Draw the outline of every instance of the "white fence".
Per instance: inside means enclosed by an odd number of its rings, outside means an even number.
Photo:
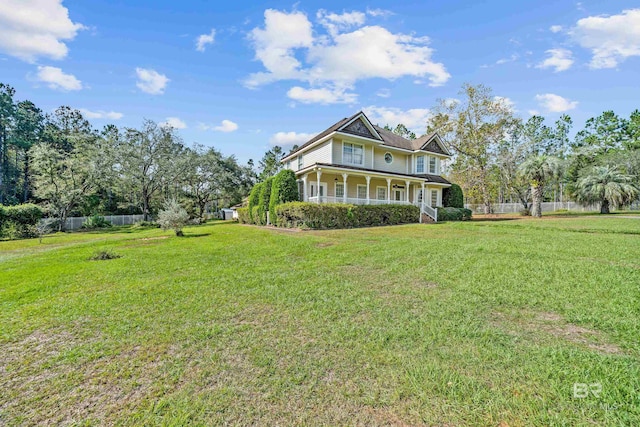
[[[108,215],[103,218],[110,223],[115,226],[132,225],[144,219],[144,215],[114,215],[110,216]],[[80,229],[88,217],[70,217],[66,219],[65,228],[69,231],[76,230]]]
[[[570,201],[568,202],[542,202],[542,212],[551,212],[563,210],[582,212],[599,212],[600,208],[600,205],[583,206],[575,202]],[[497,203],[492,205],[493,213],[518,213],[523,209],[523,205],[520,203]],[[484,205],[480,204],[465,204],[465,208],[471,209],[475,213],[481,214],[484,213]],[[632,210],[636,210],[640,209],[640,205],[638,203],[634,203],[631,207]]]

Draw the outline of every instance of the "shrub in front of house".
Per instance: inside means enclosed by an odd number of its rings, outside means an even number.
[[[248,212],[250,220],[250,223],[253,223],[258,219],[253,217],[254,209],[258,207],[259,204],[261,191],[262,191],[263,183],[257,183],[252,189],[249,196],[248,205]]]
[[[267,224],[267,212],[269,209],[269,205],[272,186],[273,181],[273,177],[268,177],[262,184],[259,197],[258,208],[259,221],[263,224]],[[255,217],[253,221],[256,221]]]
[[[274,176],[272,183],[270,195],[269,208],[271,222],[275,225],[277,225],[276,207],[280,204],[299,200],[298,185],[295,174],[292,170],[284,169]]]
[[[444,207],[464,208],[464,197],[463,192],[460,186],[456,184],[451,184],[451,187],[445,188],[443,189],[442,200]]]
[[[470,209],[450,207],[442,207],[437,209],[438,221],[464,221],[471,220],[472,216],[472,212]]]
[[[251,223],[251,219],[249,215],[249,209],[248,207],[245,207],[241,208],[237,208],[236,210],[238,218],[238,222],[244,224],[249,224]]]
[[[34,204],[20,204],[22,205],[6,206],[0,205],[0,236],[15,239],[33,237],[37,236],[36,227],[43,216],[43,210],[38,206]]]
[[[419,222],[419,208],[411,205],[359,205],[337,204],[321,204],[301,202],[291,202],[276,206],[277,226],[293,228],[326,229],[332,229],[392,225]]]

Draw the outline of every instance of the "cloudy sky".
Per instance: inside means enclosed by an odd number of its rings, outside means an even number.
[[[264,2],[237,0],[232,2],[140,0],[1,0],[0,5],[0,81],[16,87],[18,100],[29,99],[48,112],[63,104],[80,109],[98,128],[109,122],[122,126],[138,126],[144,117],[177,127],[187,144],[195,142],[213,146],[244,161],[259,158],[270,146],[298,144],[335,122],[362,109],[379,125],[402,123],[423,134],[425,120],[437,98],[455,98],[463,82],[491,85],[496,95],[506,98],[523,118],[538,113],[553,121],[562,113],[570,114],[579,128],[590,117],[610,108],[625,116],[640,105],[640,10],[637,1],[461,1],[352,1],[348,3],[333,1]]]

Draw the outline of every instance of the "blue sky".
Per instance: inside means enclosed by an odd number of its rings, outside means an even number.
[[[187,144],[198,143],[213,146],[244,161],[259,158],[271,145],[299,143],[344,117],[363,109],[379,125],[404,123],[419,133],[424,132],[424,121],[437,98],[455,98],[463,82],[487,84],[525,119],[536,112],[553,121],[565,111],[580,128],[585,120],[610,108],[625,116],[640,105],[640,9],[636,1],[562,1],[374,1],[345,3],[336,1],[254,2],[79,0],[3,0],[0,5],[0,81],[16,87],[18,99],[29,99],[48,112],[63,104],[83,110],[97,128],[111,122],[120,126],[139,126],[143,118],[175,124]]]

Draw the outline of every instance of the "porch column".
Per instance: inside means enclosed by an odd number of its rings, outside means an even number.
[[[407,205],[409,202],[409,193],[410,181],[406,180],[405,183],[406,190],[406,194],[405,194]]]
[[[309,175],[304,175],[302,179],[303,183],[303,200],[304,202],[308,202],[308,196],[307,177]]]
[[[317,203],[321,203],[320,198],[320,181],[322,173],[322,172],[319,168],[316,172],[317,176]]]
[[[422,192],[421,203],[420,222],[422,222],[422,213],[424,210],[425,191],[425,184],[426,183],[422,182]]]
[[[366,203],[367,205],[370,204],[370,181],[371,177],[369,176],[365,176],[367,189],[366,190],[367,194],[366,195]]]
[[[389,178],[386,179],[387,183],[387,203],[390,203],[391,199],[390,191],[391,189],[391,179]]]
[[[346,204],[347,202],[348,189],[347,188],[347,179],[348,175],[347,173],[343,173],[342,175],[343,179],[343,203]]]

